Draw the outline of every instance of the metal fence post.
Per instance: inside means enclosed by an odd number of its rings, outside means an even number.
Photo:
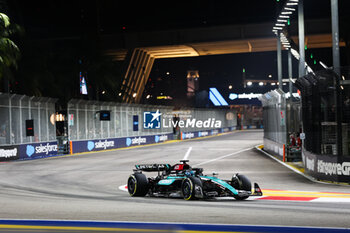
[[[19,101],[19,106],[20,110],[19,112],[20,124],[19,122],[20,126],[20,143],[23,143],[23,122],[22,107],[22,99],[26,96],[22,96]]]
[[[95,112],[95,105],[93,105],[93,112],[92,110],[93,116],[93,126],[94,138],[96,138],[96,127]]]
[[[141,114],[140,107],[138,107],[135,115],[138,115],[138,136],[140,136],[140,121],[141,117],[140,116]]]
[[[28,108],[29,113],[28,111],[29,114],[28,115],[30,120],[32,118],[31,114],[31,110],[32,100],[34,97],[30,97],[32,98],[29,98],[28,103],[29,107]],[[30,142],[33,142],[33,138],[34,137],[30,136]]]
[[[117,137],[117,130],[116,119],[116,115],[117,109],[116,111],[117,107],[115,105],[114,108],[114,125],[115,137]]]
[[[71,128],[68,124],[68,141],[71,141]],[[69,117],[70,111],[70,102],[68,102],[67,107],[67,113]]]
[[[107,137],[110,138],[110,121],[108,121],[107,124]],[[112,112],[110,110],[110,106],[108,106],[108,111]]]
[[[38,101],[38,140],[41,141],[41,116],[40,112],[41,108],[41,103],[42,102]]]
[[[45,112],[46,112],[45,116],[46,126],[46,132],[47,136],[46,137],[47,141],[50,141],[49,132],[49,112],[48,103],[50,100],[49,98],[46,102],[46,107],[45,105],[46,109]]]
[[[13,95],[11,95],[11,97],[9,93],[9,108],[8,107],[9,111],[9,144],[13,144],[12,141],[12,101]]]
[[[103,138],[104,135],[103,130],[103,121],[100,121],[100,138]],[[101,104],[100,109],[101,110],[103,110],[103,106]]]
[[[77,133],[77,137],[78,139],[80,138],[80,134],[79,130],[80,124],[79,125],[80,120],[79,115],[79,102],[75,104],[76,108],[76,116],[77,122],[76,120],[77,124],[76,122]]]
[[[125,118],[126,122],[126,126],[125,124],[126,128],[126,133],[128,136],[129,130],[128,115],[129,107],[129,105],[127,108],[124,109],[126,109],[125,114],[126,120]]]

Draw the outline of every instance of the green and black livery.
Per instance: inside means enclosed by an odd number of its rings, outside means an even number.
[[[224,180],[217,178],[215,173],[210,176],[206,175],[203,175],[203,168],[193,168],[188,164],[188,160],[181,160],[180,163],[172,166],[169,164],[147,164],[135,165],[136,168],[133,174],[129,177],[127,185],[129,194],[134,197],[142,197],[147,195],[152,196],[161,196],[165,197],[180,196],[186,200],[201,199],[219,197],[233,197],[237,200],[242,200],[246,199],[250,196],[262,196],[262,192],[258,184],[254,182],[254,189],[252,192],[252,185],[250,180],[246,176],[239,174],[234,174],[230,180]],[[148,177],[142,172],[155,172],[158,174],[153,177]]]

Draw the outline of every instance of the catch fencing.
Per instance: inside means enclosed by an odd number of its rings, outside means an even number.
[[[55,123],[50,123],[50,117],[55,114],[55,107],[56,99],[41,97],[31,97],[23,95],[0,93],[0,145],[9,145],[51,141],[56,139]],[[31,118],[34,122],[33,128],[34,132],[34,136],[26,136],[26,120],[31,120]]]
[[[263,110],[264,132],[264,138],[268,139],[274,142],[281,144],[287,144],[286,119],[286,99],[283,92],[278,90],[274,90],[265,94],[259,98],[263,105]]]
[[[134,132],[134,126],[135,122],[133,119],[136,115],[139,123],[143,117],[143,113],[156,111],[158,109],[163,114],[171,113],[173,107],[161,106],[137,105],[109,102],[103,102],[72,99],[68,104],[67,112],[68,116],[68,127],[69,131],[68,133],[70,141],[75,140],[101,139],[108,138],[130,137],[137,136],[142,136],[158,134],[165,134],[174,132],[172,128],[165,128],[146,130],[144,129],[142,124],[138,125],[138,130]],[[110,120],[106,121],[101,121],[99,117],[101,111],[110,111]]]
[[[294,97],[289,97],[287,100],[285,93],[278,88],[263,95],[259,98],[263,105],[264,136],[264,150],[268,151],[276,155],[280,155],[285,161],[301,161],[301,150],[300,137],[301,129],[300,102]]]
[[[174,107],[166,106],[143,105],[131,104],[124,104],[109,102],[102,102],[82,100],[71,100],[68,104],[67,114],[68,132],[70,144],[70,153],[75,153],[95,151],[150,144],[163,142],[174,139],[187,139],[212,135],[233,130],[236,123],[235,115],[232,111],[217,109],[187,109],[173,110]],[[199,124],[194,123],[193,119],[203,122]],[[101,117],[105,115],[106,119]],[[152,121],[157,118],[156,122]],[[217,122],[221,123],[219,126]]]
[[[22,95],[0,93],[0,161],[40,158],[62,154],[111,149],[155,143],[159,143],[174,139],[186,139],[207,136],[230,131],[235,129],[237,122],[235,110],[226,109],[180,109],[174,110],[174,107],[115,103],[72,99],[67,105],[67,111],[63,110],[56,113],[55,107],[56,99],[40,97],[30,97]],[[161,127],[145,127],[147,116],[151,122],[156,114],[161,114],[158,120]],[[28,119],[34,125],[25,125]],[[28,131],[34,131],[33,136],[29,135]],[[179,125],[181,120],[183,124]],[[198,120],[202,122],[197,124]],[[187,132],[195,132],[190,134]]]
[[[305,172],[317,180],[323,180],[350,184],[350,171],[349,167],[350,161],[350,83],[350,67],[339,67],[334,68],[329,68],[297,78],[295,85],[301,92],[303,130],[305,134],[305,138],[303,143],[302,156]]]
[[[187,120],[194,119],[204,121],[210,120],[209,126],[204,129],[209,129],[222,128],[236,126],[237,122],[236,115],[234,110],[215,109],[190,109],[190,108],[174,110],[174,107],[170,106],[141,105],[135,104],[128,104],[109,102],[103,102],[72,99],[68,104],[67,112],[68,122],[68,133],[70,141],[96,139],[130,137],[176,133],[175,129],[177,125],[173,126],[174,117],[185,122],[184,127],[181,127],[181,131],[186,132],[201,131],[203,128],[192,124],[186,125]],[[162,127],[155,129],[145,129],[143,125],[145,112],[156,112],[158,110],[161,114],[161,119]],[[106,121],[101,121],[99,117],[100,112],[107,111],[110,113],[110,120]],[[216,124],[217,120],[221,122],[220,127]],[[135,124],[139,125],[137,130],[134,130]],[[134,119],[138,119],[136,123]]]

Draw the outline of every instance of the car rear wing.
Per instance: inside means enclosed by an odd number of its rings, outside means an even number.
[[[138,170],[139,170],[147,172],[153,172],[162,171],[166,171],[171,169],[171,165],[169,164],[142,164],[138,165],[135,165],[137,171]]]

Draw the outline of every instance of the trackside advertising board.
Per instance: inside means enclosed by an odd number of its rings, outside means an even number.
[[[133,146],[150,144],[164,142],[164,141],[173,140],[173,134],[164,134],[160,135],[138,136],[132,137],[116,138],[104,139],[92,140],[76,141],[72,141],[72,147],[71,149],[72,153],[77,153],[93,151],[98,151],[112,149],[128,147]]]
[[[15,160],[19,159],[19,146],[15,145],[10,145],[12,146],[0,146],[0,161],[4,161]]]
[[[174,139],[174,135],[171,133],[169,134],[152,135],[144,136],[140,136],[117,138],[100,139],[94,140],[71,141],[71,153],[78,153],[94,151],[98,151],[142,145],[165,142]],[[19,159],[23,160],[34,159],[49,157],[58,155],[58,146],[57,141],[51,141],[49,142],[33,143],[17,145],[0,146],[0,161],[18,160]],[[236,129],[236,127],[229,127],[225,128],[222,128],[192,132],[181,132],[181,140],[201,137],[217,135],[217,134],[232,131]]]
[[[216,135],[220,133],[223,133],[232,131],[236,129],[235,125],[234,127],[219,128],[219,129],[206,130],[191,132],[182,132],[181,135],[181,140],[183,140],[195,138],[210,136]]]
[[[55,141],[51,141],[53,142],[47,142],[35,143],[16,145],[4,146],[0,146],[0,161],[5,161],[22,159],[26,160],[27,159],[33,159],[46,157],[53,156],[57,155],[58,150],[57,142]]]
[[[19,159],[31,159],[42,158],[57,155],[58,153],[58,148],[57,141],[52,141],[50,142],[33,143],[27,144],[22,144],[18,146],[19,148]]]
[[[304,149],[302,153],[302,158],[306,173],[310,175],[319,180],[323,180],[339,182],[350,183],[350,158],[345,156],[339,157],[332,155],[322,155],[314,154]]]

